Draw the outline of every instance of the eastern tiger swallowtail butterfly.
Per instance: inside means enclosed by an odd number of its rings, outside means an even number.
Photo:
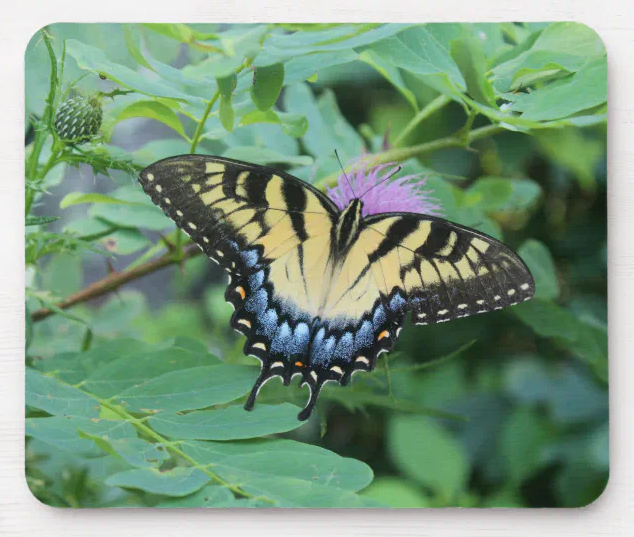
[[[310,390],[309,402],[297,417],[303,421],[311,415],[323,384],[332,380],[346,386],[355,371],[372,371],[380,354],[393,348],[408,311],[414,323],[422,326],[500,309],[532,298],[535,282],[523,261],[501,242],[480,232],[437,217],[411,213],[385,213],[362,217],[363,199],[354,199],[343,211],[315,187],[276,169],[218,157],[187,155],[163,159],[141,171],[140,184],[155,204],[196,242],[204,253],[230,273],[225,297],[235,308],[230,325],[247,337],[243,352],[260,360],[262,368],[244,407],[251,411],[260,388],[271,378],[279,376],[286,386],[297,373]]]

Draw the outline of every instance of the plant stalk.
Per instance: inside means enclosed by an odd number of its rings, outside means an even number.
[[[199,122],[191,143],[190,150],[190,154],[196,153],[195,152],[198,144],[201,137],[204,126],[211,112],[213,107],[217,101],[220,95],[220,91],[216,89],[216,91],[212,98],[208,103],[200,122]]]
[[[441,94],[430,102],[414,116],[414,117],[395,139],[393,143],[394,147],[400,147],[406,139],[416,127],[434,113],[449,103],[450,101],[449,97]]]
[[[174,255],[168,253],[158,258],[147,262],[134,268],[112,273],[105,277],[89,285],[83,289],[60,302],[55,306],[58,308],[64,310],[76,305],[104,295],[114,291],[126,283],[137,279],[161,269],[165,267],[182,262],[203,252],[195,245],[191,245],[187,248],[184,248],[181,255]],[[31,319],[34,323],[45,319],[56,312],[48,308],[41,308],[33,312]]]
[[[370,156],[362,162],[367,166],[374,166],[380,164],[395,162],[402,162],[414,157],[418,157],[431,152],[452,147],[464,147],[477,140],[502,132],[504,128],[497,125],[489,125],[470,131],[465,140],[455,136],[451,136],[405,148],[393,148]],[[335,186],[338,180],[339,174],[335,172],[314,184],[319,188],[330,187]],[[349,172],[348,168],[345,172]]]

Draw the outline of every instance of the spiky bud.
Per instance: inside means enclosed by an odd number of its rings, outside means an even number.
[[[73,142],[77,144],[85,143],[92,137],[98,134],[101,126],[103,115],[100,98],[96,96],[89,97],[83,96],[70,98],[62,103],[57,112],[55,119],[55,128],[60,138],[64,141]]]

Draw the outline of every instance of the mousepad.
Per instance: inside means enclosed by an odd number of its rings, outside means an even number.
[[[271,508],[579,507],[592,503],[604,490],[608,477],[607,264],[607,64],[604,44],[595,31],[580,23],[419,23],[329,24],[52,24],[33,34],[25,55],[26,481],[35,498],[52,507]]]

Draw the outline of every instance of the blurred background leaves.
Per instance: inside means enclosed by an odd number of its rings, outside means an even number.
[[[588,504],[600,495],[608,480],[606,153],[606,54],[596,32],[578,23],[441,24],[319,24],[217,25],[151,24],[55,24],[34,35],[26,52],[26,94],[27,432],[26,474],[30,488],[39,499],[54,506],[262,507],[277,506],[350,507],[572,507]],[[356,376],[351,387],[326,386],[316,416],[304,425],[294,418],[306,395],[299,388],[267,383],[254,414],[240,408],[258,368],[241,353],[242,341],[226,330],[231,309],[224,301],[224,276],[197,252],[138,188],[135,172],[160,158],[191,152],[225,156],[280,167],[321,188],[337,180],[336,148],[344,163],[367,152],[375,162],[400,162],[404,174],[421,172],[449,219],[498,237],[521,254],[537,280],[536,299],[511,309],[424,328],[405,328],[395,352],[383,357],[374,373]],[[80,145],[60,139],[52,121],[64,100],[78,96],[96,96],[103,110],[102,130]]]

